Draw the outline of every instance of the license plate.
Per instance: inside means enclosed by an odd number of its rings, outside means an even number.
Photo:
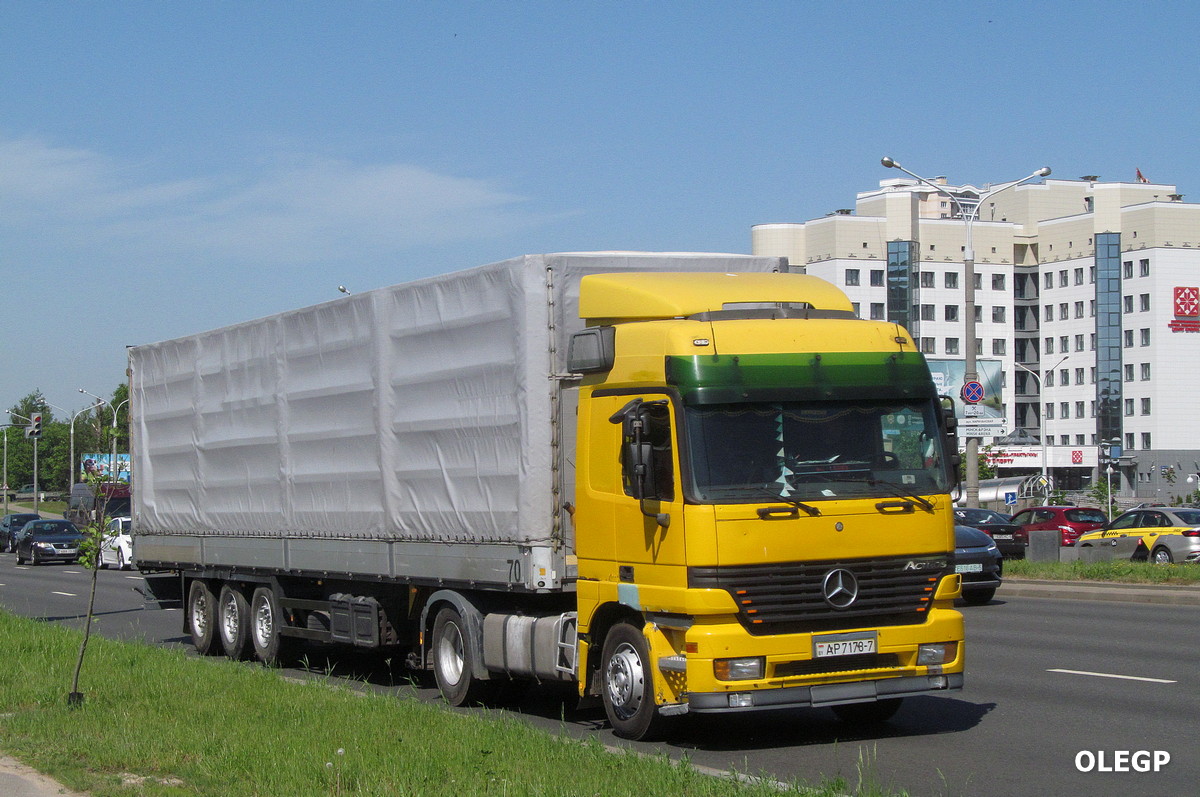
[[[1009,534],[995,534],[992,539],[996,540],[1009,541],[1014,539],[1013,535]]]
[[[955,572],[958,573],[977,573],[982,572],[984,566],[980,563],[970,563],[968,564],[960,564],[956,565]]]
[[[867,654],[875,653],[877,648],[877,639],[874,633],[868,634],[834,635],[814,638],[814,658],[820,658]]]

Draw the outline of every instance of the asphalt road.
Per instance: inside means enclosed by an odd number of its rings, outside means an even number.
[[[568,689],[535,689],[504,710],[522,713],[534,726],[673,757],[687,756],[696,765],[785,780],[819,781],[823,777],[844,777],[853,789],[864,766],[872,782],[916,795],[992,796],[1070,794],[1134,796],[1196,794],[1200,765],[1193,749],[1200,734],[1200,613],[1196,607],[1005,596],[1003,587],[997,600],[984,607],[962,607],[967,619],[968,665],[966,690],[952,696],[909,699],[891,722],[870,732],[852,732],[828,711],[816,709],[714,718],[695,717],[673,741],[656,745],[623,743],[608,731],[601,708],[577,709]],[[0,555],[0,605],[16,613],[80,627],[87,602],[88,572],[77,566],[16,567],[13,555]],[[98,582],[96,630],[105,636],[170,645],[186,644],[179,611],[143,610],[136,573],[102,571]],[[335,671],[411,699],[438,700],[430,678],[421,676],[414,687],[398,661],[383,656],[337,652]],[[1171,757],[1158,771],[1134,772],[1139,765],[1155,767],[1154,753]],[[1119,751],[1147,751],[1149,757],[1122,759]],[[322,670],[322,656],[312,653],[313,670]]]

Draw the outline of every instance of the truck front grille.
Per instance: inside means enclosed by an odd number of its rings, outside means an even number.
[[[864,627],[914,624],[923,622],[940,578],[948,572],[949,558],[946,554],[919,556],[689,568],[689,586],[693,588],[714,588],[728,591],[739,607],[739,620],[751,634],[760,635],[827,631]],[[845,571],[852,575],[858,589],[854,600],[843,606],[834,605],[845,600],[845,595],[835,596],[834,603],[825,598],[826,578],[835,571]]]

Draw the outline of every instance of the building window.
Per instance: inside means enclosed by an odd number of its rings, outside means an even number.
[[[1044,321],[1048,322],[1053,321],[1053,305],[1044,305]]]
[[[1130,294],[1122,298],[1123,313],[1127,314],[1133,312],[1133,298]]]
[[[982,338],[975,338],[974,343],[976,356],[983,355],[983,342]]]
[[[1068,353],[1070,351],[1069,344],[1069,336],[1064,335],[1059,338],[1059,344],[1060,352],[1064,354]]]
[[[1152,448],[1152,444],[1151,433],[1147,432],[1143,432],[1141,435],[1141,444],[1143,450],[1149,450]]]
[[[1096,280],[1096,266],[1089,266],[1089,284],[1095,284]]]
[[[1140,312],[1148,312],[1150,309],[1150,294],[1141,294],[1139,297],[1139,308]]]
[[[1006,356],[1006,339],[993,339],[992,344],[992,352],[993,356]]]
[[[1045,403],[1044,414],[1046,420],[1054,420],[1054,403]]]
[[[1096,333],[1089,333],[1089,351],[1096,351]]]
[[[935,348],[935,342],[933,337],[921,337],[921,353],[930,354],[936,353]]]
[[[1082,267],[1074,269],[1074,285],[1078,286],[1084,284],[1084,271]]]
[[[957,337],[945,338],[945,353],[948,355],[955,355],[959,354],[959,340]]]
[[[924,288],[935,288],[935,273],[931,271],[920,272],[920,286]]]
[[[1006,275],[1002,273],[992,275],[992,289],[996,291],[1006,291]]]
[[[1141,381],[1149,381],[1151,378],[1151,363],[1140,363],[1140,377]]]
[[[1061,303],[1059,306],[1059,320],[1067,320],[1069,316],[1069,307],[1068,303]]]
[[[958,289],[958,272],[945,272],[945,287],[948,289]]]
[[[885,285],[884,270],[880,269],[874,269],[870,271],[870,285],[873,287],[882,287]]]
[[[885,311],[883,303],[870,303],[870,320],[885,320]]]
[[[944,321],[958,321],[958,305],[946,305],[944,308]]]
[[[1130,450],[1134,449],[1134,437],[1133,433],[1125,433],[1125,449]]]
[[[1134,401],[1132,398],[1124,399],[1124,415],[1128,417],[1129,416],[1133,416],[1134,412]]]
[[[1133,348],[1133,330],[1123,330],[1123,348]]]
[[[1069,402],[1061,402],[1059,406],[1060,410],[1060,417],[1065,420],[1070,418],[1070,407]]]
[[[1151,399],[1147,397],[1140,400],[1140,414],[1144,416],[1151,415]]]
[[[1144,277],[1149,276],[1150,272],[1150,262],[1148,259],[1140,260],[1140,276]]]
[[[1052,273],[1048,273],[1044,274],[1043,277],[1044,289],[1048,290],[1053,288],[1053,277]]]
[[[1075,418],[1085,418],[1085,401],[1075,401]]]
[[[993,323],[1005,323],[1006,319],[1006,306],[992,306],[992,319]]]
[[[1140,330],[1140,344],[1142,347],[1146,347],[1150,345],[1150,328],[1144,328]]]
[[[1085,368],[1075,368],[1075,381],[1077,385],[1083,385],[1085,378]]]
[[[1089,301],[1089,317],[1094,318],[1096,315],[1096,302],[1094,298]]]
[[[1089,370],[1089,374],[1090,378],[1089,384],[1096,384],[1096,379],[1097,371],[1096,367],[1092,366]],[[1094,418],[1094,411],[1092,416]]]
[[[974,307],[974,315],[976,323],[982,322],[982,306],[976,304]]]
[[[1081,446],[1085,445],[1085,435],[1081,434],[1077,434],[1075,438],[1075,446]]]
[[[1059,376],[1061,386],[1068,386],[1070,383],[1070,369],[1064,368],[1059,371]]]
[[[935,306],[931,304],[924,304],[920,306],[920,314],[921,320],[931,321],[936,320],[935,311]]]
[[[847,286],[860,286],[860,269],[847,269],[845,272],[845,280],[844,284]]]
[[[1134,368],[1132,364],[1124,364],[1123,368],[1124,374],[1124,382],[1130,382],[1134,381]]]
[[[1082,352],[1084,349],[1084,334],[1076,334],[1074,342],[1075,343],[1074,350],[1077,352]]]
[[[1123,264],[1123,279],[1132,279],[1133,275],[1133,261],[1125,261]]]
[[[1060,270],[1059,273],[1059,279],[1058,281],[1059,287],[1067,287],[1069,283],[1068,280],[1068,274],[1067,270]]]
[[[1045,354],[1054,354],[1054,337],[1046,337],[1044,342]]]
[[[860,308],[860,302],[852,302],[852,311],[855,316],[861,317]]]
[[[1074,318],[1080,319],[1084,317],[1084,301],[1078,301],[1074,303]]]

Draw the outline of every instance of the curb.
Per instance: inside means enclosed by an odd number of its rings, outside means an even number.
[[[1200,606],[1200,587],[1145,584],[1102,583],[1090,582],[1010,579],[1005,578],[997,594],[1001,597],[1026,597],[1086,600],[1185,606]]]

